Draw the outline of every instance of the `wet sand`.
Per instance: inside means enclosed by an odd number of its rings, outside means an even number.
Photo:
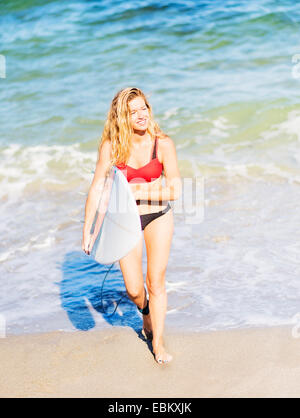
[[[298,397],[300,393],[300,339],[293,338],[291,327],[277,328],[249,329],[203,333],[184,333],[166,332],[165,343],[175,358],[169,365],[160,365],[155,362],[146,342],[139,338],[131,328],[115,328],[110,330],[83,332],[61,332],[7,337],[0,340],[0,397],[205,397]]]

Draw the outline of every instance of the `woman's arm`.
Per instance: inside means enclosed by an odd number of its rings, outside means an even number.
[[[160,148],[166,181],[166,186],[157,186],[156,182],[133,184],[131,186],[133,192],[136,200],[166,201],[167,200],[176,200],[180,197],[182,189],[182,182],[180,177],[175,146],[170,137],[165,137],[160,140]]]
[[[101,145],[94,175],[88,194],[85,206],[85,217],[83,231],[83,236],[82,249],[85,251],[89,242],[90,232],[96,211],[99,203],[99,199],[101,195],[101,190],[104,184],[104,182],[107,172],[110,167],[111,149],[111,145],[108,140]]]

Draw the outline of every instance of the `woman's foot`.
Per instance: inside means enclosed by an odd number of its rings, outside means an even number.
[[[171,354],[167,353],[163,345],[164,344],[160,344],[155,347],[153,347],[153,351],[155,359],[157,362],[157,363],[161,364],[170,362],[173,358]]]

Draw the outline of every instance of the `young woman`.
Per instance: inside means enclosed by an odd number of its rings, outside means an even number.
[[[147,253],[147,266],[146,283],[149,295],[149,301],[144,285],[142,266],[142,239],[134,249],[119,261],[128,295],[143,315],[143,333],[146,338],[152,339],[152,344],[155,360],[159,363],[165,363],[172,360],[172,356],[166,352],[163,341],[164,324],[167,306],[167,296],[165,288],[165,275],[173,232],[173,213],[168,201],[178,199],[181,193],[181,182],[174,143],[169,137],[162,133],[158,125],[153,118],[151,107],[143,92],[137,88],[125,88],[117,93],[112,102],[104,128],[98,152],[98,159],[94,176],[88,195],[85,210],[85,221],[83,232],[82,249],[89,255],[89,247],[90,231],[97,205],[99,194],[98,188],[111,166],[115,165],[125,174],[138,205]],[[164,173],[167,185],[162,185],[162,172]]]

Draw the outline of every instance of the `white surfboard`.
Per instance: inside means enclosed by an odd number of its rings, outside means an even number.
[[[91,230],[90,253],[93,258],[98,262],[102,264],[111,264],[118,261],[130,252],[137,244],[142,234],[140,218],[135,200],[127,180],[122,172],[113,165],[105,181],[98,208],[96,212]]]

